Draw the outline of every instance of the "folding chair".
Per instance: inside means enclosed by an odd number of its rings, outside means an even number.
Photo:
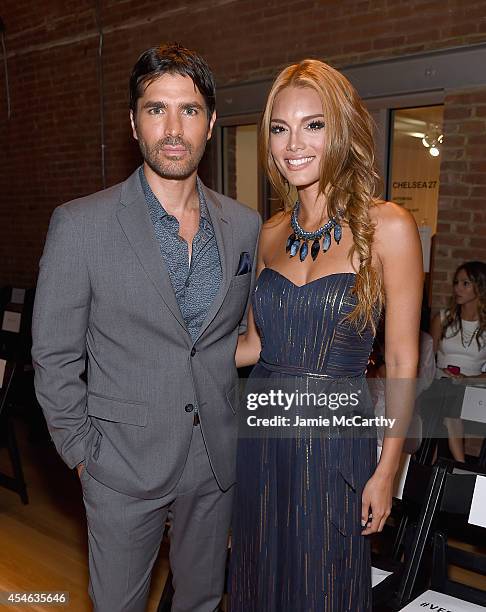
[[[396,532],[391,555],[387,558],[374,558],[372,571],[373,593],[373,602],[376,607],[386,602],[394,609],[399,609],[404,602],[409,600],[417,587],[417,581],[434,520],[447,472],[452,469],[452,465],[446,462],[441,462],[434,466],[423,466],[412,458],[408,461],[401,502],[401,510],[402,516]]]
[[[28,505],[28,498],[25,480],[24,478],[19,450],[15,433],[13,421],[8,413],[10,405],[9,397],[12,387],[12,381],[14,377],[16,366],[15,362],[0,359],[0,428],[5,427],[6,433],[6,447],[8,452],[13,473],[13,476],[0,472],[0,485],[8,489],[18,493],[23,503]]]
[[[440,528],[434,533],[433,544],[433,556],[431,588],[451,596],[486,607],[486,552],[482,554],[450,545],[448,536],[452,533],[460,533],[468,543],[483,542],[486,549],[486,528],[468,524],[468,518],[470,511],[477,479],[481,474],[462,469],[460,474],[456,473],[448,474],[440,507],[441,514],[448,514],[452,519],[452,528]],[[485,589],[481,590],[450,579],[448,573],[448,565],[453,565],[479,574],[485,577]],[[486,517],[486,506],[483,513]]]
[[[3,301],[8,294],[9,301],[1,304],[0,321],[0,353],[9,360],[13,360],[23,365],[30,364],[32,314],[35,290],[31,289],[3,288]]]
[[[486,522],[483,515],[483,526],[468,525],[467,518],[470,511],[477,478],[482,476],[470,470],[460,469],[446,475],[443,490],[437,512],[437,522],[443,524],[433,532],[433,552],[430,588],[411,601],[404,608],[398,608],[404,612],[422,612],[422,610],[452,610],[456,612],[478,612],[486,607],[486,589],[480,589],[462,584],[449,578],[449,565],[455,565],[486,577],[486,555],[450,546],[448,539],[451,532],[468,533],[470,541],[484,540]],[[450,528],[444,532],[444,524],[448,524]]]

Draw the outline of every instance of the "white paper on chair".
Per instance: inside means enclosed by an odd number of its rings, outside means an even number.
[[[486,423],[486,389],[481,387],[466,386],[462,405],[461,418],[467,420],[478,422]]]
[[[371,575],[372,587],[375,587],[393,573],[389,571],[388,571],[372,566],[371,571]]]
[[[397,473],[395,477],[394,484],[393,497],[397,499],[402,499],[404,486],[406,479],[408,471],[411,456],[410,454],[402,453],[400,460],[399,467]],[[378,462],[381,455],[382,447],[378,445],[377,448],[377,456]]]
[[[4,314],[2,326],[2,330],[10,332],[19,333],[20,329],[21,319],[21,313],[8,311],[5,311]]]
[[[12,289],[11,298],[10,302],[17,304],[24,304],[25,296],[25,289],[18,288],[14,288]]]
[[[486,476],[477,475],[475,485],[468,521],[471,524],[486,528]]]
[[[423,612],[427,610],[432,610],[436,612],[484,612],[484,607],[464,601],[457,598],[434,591],[428,590],[418,597],[405,607],[401,609],[401,612]]]
[[[2,359],[0,359],[0,388],[4,387],[3,386],[4,377],[5,375],[6,361]]]

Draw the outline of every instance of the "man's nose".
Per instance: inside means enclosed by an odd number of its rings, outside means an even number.
[[[183,135],[183,130],[181,118],[178,113],[170,113],[166,125],[166,135],[173,137],[179,137]]]

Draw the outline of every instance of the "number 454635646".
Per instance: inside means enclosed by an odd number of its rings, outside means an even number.
[[[39,603],[55,605],[64,605],[68,603],[69,599],[69,592],[0,592],[0,604],[9,605],[14,605],[37,604]]]

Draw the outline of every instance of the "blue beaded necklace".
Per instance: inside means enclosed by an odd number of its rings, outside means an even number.
[[[339,209],[337,215],[329,219],[327,223],[313,232],[307,232],[298,224],[298,214],[301,202],[297,201],[293,209],[291,216],[291,224],[293,232],[287,239],[286,250],[290,257],[294,257],[299,251],[299,258],[303,262],[309,253],[308,242],[313,241],[311,248],[311,256],[314,261],[321,250],[319,241],[323,238],[322,245],[322,251],[327,252],[332,244],[331,231],[333,231],[335,241],[338,245],[342,237],[342,228],[340,221],[343,215],[343,211]]]

